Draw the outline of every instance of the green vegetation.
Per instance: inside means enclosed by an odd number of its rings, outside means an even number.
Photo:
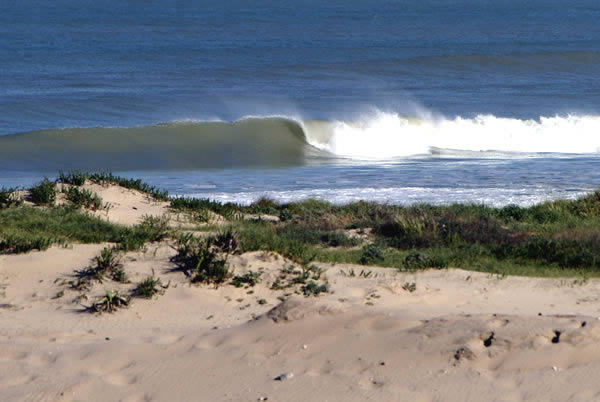
[[[102,250],[100,254],[94,258],[94,263],[90,266],[82,270],[75,272],[78,279],[74,284],[75,288],[80,289],[87,288],[93,280],[102,283],[107,276],[114,280],[121,282],[125,282],[125,275],[120,262],[120,257],[115,249],[110,247],[107,247]]]
[[[63,191],[66,195],[66,199],[71,202],[72,205],[77,208],[84,208],[94,210],[104,209],[105,207],[103,204],[102,198],[97,194],[85,189],[80,189],[77,187],[73,186]]]
[[[243,221],[231,222],[238,235],[242,251],[264,250],[277,252],[304,265],[314,261],[388,266],[410,271],[431,268],[441,269],[449,266],[501,274],[556,276],[590,274],[600,273],[600,191],[573,201],[558,200],[526,208],[510,205],[503,208],[459,204],[444,206],[419,205],[404,207],[360,202],[339,206],[314,200],[283,204],[261,200],[259,204],[237,208],[242,213],[261,209],[275,215],[284,211],[288,216],[278,223]],[[362,229],[364,233],[372,233],[361,240],[351,238],[344,232],[350,229]]]
[[[153,275],[146,278],[141,282],[136,287],[133,292],[134,296],[142,298],[150,299],[155,295],[160,295],[164,294],[165,289],[170,285],[163,285],[161,279],[155,277],[153,271]]]
[[[56,196],[57,192],[55,183],[45,178],[44,180],[37,184],[32,187],[29,192],[30,200],[34,203],[38,205],[47,205],[51,206],[55,204]]]
[[[321,293],[325,293],[328,292],[328,286],[326,283],[320,285],[316,282],[311,280],[307,284],[302,287],[302,291],[305,297],[312,296],[317,296]]]
[[[203,239],[198,239],[190,235],[183,236],[178,239],[177,249],[178,253],[172,260],[178,265],[177,270],[184,272],[190,279],[192,283],[201,283],[212,284],[218,286],[226,282],[232,275],[226,261],[229,254],[235,251],[231,249],[231,243],[222,241],[230,236],[226,234],[222,234],[217,236],[213,236]]]
[[[243,287],[253,287],[259,282],[262,275],[264,271],[250,271],[243,275],[234,276],[231,282],[231,284],[238,288]]]
[[[166,219],[158,218],[146,218],[140,225],[129,227],[113,224],[70,208],[60,207],[45,209],[23,206],[24,207],[0,210],[0,254],[15,253],[21,253],[36,249],[44,250],[54,243],[62,244],[71,242],[82,243],[95,243],[110,242],[117,243],[117,251],[134,251],[143,248],[146,243],[162,240],[168,236],[168,227]]]
[[[157,188],[141,181],[140,179],[129,179],[114,175],[108,172],[103,172],[89,173],[78,171],[69,172],[67,173],[60,171],[57,181],[61,183],[69,184],[77,186],[82,186],[87,180],[101,185],[112,184],[118,185],[125,188],[136,190],[146,193],[156,200],[167,201],[169,200],[168,192]]]
[[[89,174],[80,171],[76,171],[68,172],[59,171],[59,176],[57,182],[76,186],[80,186],[84,185],[86,181],[89,177]]]
[[[125,307],[129,305],[130,297],[120,295],[117,290],[107,290],[105,295],[91,305],[87,310],[92,313],[100,313],[106,312],[111,313],[121,308]]]
[[[23,204],[23,199],[16,188],[8,188],[0,187],[0,210],[13,207],[17,207]]]
[[[208,216],[207,212],[212,212],[225,218],[229,220],[233,220],[241,208],[235,204],[229,203],[224,204],[206,199],[200,199],[181,197],[170,199],[170,204],[171,208],[177,211],[190,213],[200,217],[202,221],[208,221]]]
[[[142,249],[146,243],[161,241],[169,236],[168,220],[169,219],[149,216],[150,217],[145,217],[142,223],[136,226],[130,227],[124,227],[115,241],[118,243],[117,248],[121,251],[136,251]]]
[[[247,206],[203,199],[169,198],[167,194],[138,180],[125,179],[106,173],[61,172],[57,181],[75,186],[91,181],[96,183],[112,183],[145,192],[158,199],[170,200],[171,209],[195,216],[201,221],[217,215],[226,218],[230,223],[219,226],[203,226],[203,230],[215,231],[216,228],[221,234],[200,240],[192,236],[182,236],[176,244],[180,254],[174,259],[180,269],[190,276],[190,281],[217,284],[229,282],[232,276],[226,264],[226,256],[236,252],[259,251],[274,251],[296,262],[304,272],[314,261],[397,267],[400,271],[454,267],[490,272],[495,274],[550,275],[552,276],[600,274],[600,190],[574,201],[558,200],[526,208],[511,205],[496,209],[482,205],[447,205],[448,206],[414,205],[409,207],[376,204],[364,201],[339,206],[315,199],[286,204],[263,198]],[[166,219],[148,218],[141,224],[133,227],[114,225],[80,212],[74,208],[53,207],[56,198],[56,184],[46,179],[30,190],[30,200],[37,204],[50,206],[48,209],[24,206],[15,189],[0,189],[0,253],[15,253],[46,248],[53,243],[82,242],[84,243],[114,242],[116,251],[138,250],[149,242],[177,237],[168,226]],[[93,208],[98,205],[92,194],[76,188],[67,191],[67,199],[74,205]],[[247,215],[271,215],[280,218],[275,221],[242,219]],[[286,286],[286,281],[293,277],[295,282],[306,285],[310,278],[304,278],[304,273],[280,281],[278,286]],[[250,286],[246,281],[251,278],[234,277],[234,284]]]
[[[101,185],[110,184],[114,184],[128,189],[137,190],[145,193],[157,200],[164,201],[169,201],[168,191],[162,190],[141,181],[141,179],[129,179],[113,175],[112,173],[101,172],[99,173],[95,173],[89,174],[88,179],[93,182]]]
[[[76,210],[60,207],[45,209],[36,208],[28,206],[0,210],[0,253],[20,253],[35,249],[44,250],[54,243],[78,242],[87,243],[117,242],[126,232],[134,230],[106,222],[100,219],[81,213]]]

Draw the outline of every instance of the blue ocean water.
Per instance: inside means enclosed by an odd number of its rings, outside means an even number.
[[[600,185],[600,157],[600,4],[596,1],[441,0],[245,1],[63,0],[3,0],[0,9],[0,185],[28,185],[45,175],[54,176],[58,168],[105,169],[145,179],[174,193],[246,202],[264,194],[284,200],[313,196],[341,202],[359,198],[398,203],[472,201],[500,205],[508,203],[527,204],[545,199],[574,197]],[[284,120],[284,125],[272,123],[273,115]]]

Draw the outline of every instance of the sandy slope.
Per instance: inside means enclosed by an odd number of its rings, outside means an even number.
[[[3,400],[179,400],[290,401],[437,400],[441,401],[482,400],[596,400],[600,398],[600,303],[600,282],[593,280],[581,285],[575,280],[504,278],[459,270],[428,271],[416,274],[398,273],[390,269],[372,268],[368,278],[347,275],[353,269],[357,276],[364,267],[323,265],[332,291],[317,298],[294,295],[283,303],[277,298],[290,291],[270,290],[271,283],[289,262],[276,255],[256,252],[229,258],[235,273],[264,268],[263,281],[253,288],[190,286],[183,273],[172,271],[172,248],[165,244],[149,246],[145,252],[127,254],[123,261],[132,283],[124,286],[109,282],[95,285],[87,300],[61,283],[77,270],[86,266],[103,245],[78,245],[22,255],[0,256],[0,394]],[[151,300],[135,299],[128,309],[100,316],[82,312],[82,308],[106,289],[121,287],[124,292],[153,271],[166,283],[171,282],[164,295]],[[294,376],[279,382],[273,379],[286,372]],[[417,283],[414,293],[402,288],[407,283]],[[493,332],[490,347],[483,345]],[[558,344],[551,342],[559,330]],[[55,298],[60,289],[64,296]]]
[[[326,295],[304,298],[297,287],[274,291],[270,285],[285,272],[295,271],[290,262],[275,254],[258,252],[229,257],[229,264],[236,274],[263,270],[260,284],[250,288],[191,286],[183,273],[176,271],[171,258],[176,252],[168,243],[149,245],[145,251],[127,254],[121,259],[130,281],[127,285],[104,280],[85,293],[69,288],[76,271],[86,267],[105,245],[77,245],[21,255],[0,256],[0,400],[53,400],[72,401],[137,400],[328,401],[441,401],[600,400],[600,281],[502,277],[453,269],[409,274],[390,269],[320,264],[331,287]],[[137,224],[147,215],[168,216],[174,226],[186,225],[186,218],[169,211],[167,203],[153,201],[142,193],[113,186],[85,185],[102,196],[111,208],[96,214],[114,223]],[[127,309],[99,316],[87,313],[84,308],[110,289],[126,294],[152,272],[168,286],[164,294],[151,300],[134,299]],[[274,379],[290,372],[294,375],[280,381]]]

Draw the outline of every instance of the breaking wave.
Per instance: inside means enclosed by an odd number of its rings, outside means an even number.
[[[495,156],[513,154],[517,156],[531,156],[550,153],[561,154],[597,154],[600,150],[600,118],[593,116],[542,117],[538,120],[523,120],[511,118],[502,118],[491,115],[481,115],[471,119],[459,117],[452,119],[441,118],[420,119],[403,117],[396,114],[379,113],[374,117],[353,123],[341,122],[333,122],[331,128],[332,134],[327,143],[321,144],[322,148],[338,155],[353,157],[377,159],[403,157],[417,155],[432,155],[474,157]]]
[[[600,117],[593,116],[542,117],[538,120],[524,120],[483,115],[472,118],[422,118],[406,117],[391,113],[378,112],[368,117],[350,121],[306,121],[285,117],[251,117],[232,122],[178,122],[139,127],[121,128],[108,127],[43,130],[0,137],[0,168],[14,170],[99,169],[126,170],[220,168],[229,167],[270,167],[302,165],[311,161],[321,161],[342,158],[349,160],[382,160],[420,156],[481,158],[479,157],[523,157],[573,155],[597,155],[600,151]]]

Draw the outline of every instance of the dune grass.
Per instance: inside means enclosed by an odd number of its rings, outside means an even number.
[[[503,208],[460,204],[443,206],[419,205],[404,207],[361,202],[338,206],[316,200],[282,204],[261,200],[259,205],[252,205],[246,208],[252,211],[262,208],[275,215],[288,211],[287,219],[278,223],[239,221],[231,224],[239,234],[241,247],[244,251],[261,250],[276,251],[301,263],[316,261],[388,266],[405,270],[456,267],[498,274],[549,276],[600,275],[600,191],[573,201],[560,200],[544,203],[527,208],[510,205]],[[346,236],[345,231],[358,228],[371,231],[370,239],[362,243],[362,248],[355,247],[359,242]]]
[[[275,251],[306,267],[313,261],[385,266],[405,270],[456,267],[498,274],[549,276],[600,275],[600,190],[573,201],[561,200],[543,203],[527,208],[511,205],[500,208],[472,204],[395,206],[362,201],[343,205],[335,205],[317,199],[283,204],[264,198],[248,206],[217,202],[206,199],[168,198],[168,194],[138,180],[120,178],[109,173],[61,172],[58,181],[77,186],[88,180],[99,183],[112,183],[143,191],[158,199],[169,200],[171,209],[200,217],[215,213],[228,219],[229,232],[236,235],[221,239],[222,244],[187,244],[189,254],[179,262],[193,271],[198,281],[212,281],[208,278],[214,274],[218,282],[229,278],[222,259],[210,254],[210,249],[232,241],[242,251]],[[0,194],[0,252],[24,252],[29,249],[44,248],[55,242],[81,242],[85,243],[114,242],[118,251],[137,250],[149,241],[159,241],[173,235],[165,223],[150,217],[140,225],[128,228],[110,224],[72,209],[53,207],[42,209],[19,205],[13,189],[1,189]],[[49,206],[53,204],[51,182],[46,179],[37,186],[36,203]],[[274,216],[279,218],[276,222],[242,219],[249,214]],[[213,261],[205,267],[201,261]]]
[[[0,254],[13,253],[21,253],[36,249],[45,251],[51,244],[78,243],[96,243],[111,242],[116,243],[118,251],[126,251],[139,250],[147,243],[164,239],[167,235],[168,229],[165,221],[157,218],[147,218],[140,225],[129,227],[113,224],[71,208],[61,207],[42,209],[29,206],[0,210]]]
[[[38,183],[32,187],[29,191],[30,200],[34,203],[38,205],[44,205],[51,206],[55,204],[57,192],[56,188],[55,183],[50,181],[49,179],[45,178],[44,180]]]
[[[162,190],[143,182],[139,179],[124,178],[113,174],[109,172],[91,172],[91,173],[79,171],[66,172],[60,171],[57,182],[79,186],[83,185],[87,180],[101,185],[112,184],[126,188],[143,192],[149,195],[156,200],[165,201],[169,200],[168,192],[166,190]]]
[[[84,208],[89,209],[94,211],[107,208],[103,203],[102,198],[97,194],[85,189],[81,189],[75,186],[73,186],[64,191],[66,198],[74,208]]]

